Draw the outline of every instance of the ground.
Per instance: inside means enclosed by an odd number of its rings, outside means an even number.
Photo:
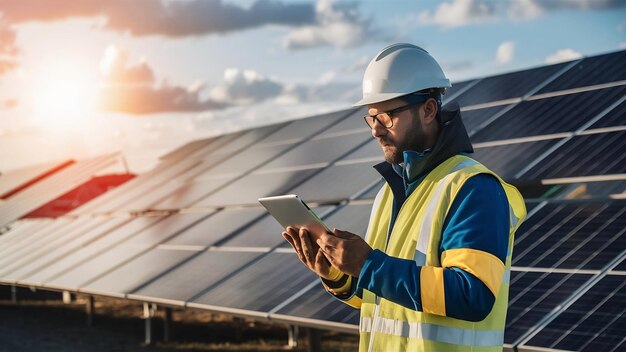
[[[105,298],[97,298],[95,302],[95,315],[92,327],[86,325],[85,300],[80,298],[66,305],[60,299],[36,300],[22,300],[15,304],[10,300],[0,300],[0,351],[132,351],[287,351],[287,326],[239,319],[200,311],[182,310],[174,310],[172,315],[171,342],[156,341],[152,346],[144,344],[144,322],[141,318],[143,311],[141,303]],[[355,351],[358,346],[358,337],[354,335],[326,331],[322,333],[322,351]],[[154,320],[154,340],[162,340],[163,329],[161,320]],[[291,351],[307,351],[306,333],[301,330],[298,347]],[[157,309],[157,317],[163,313]]]

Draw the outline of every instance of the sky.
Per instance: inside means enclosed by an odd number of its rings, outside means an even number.
[[[370,59],[382,48],[395,42],[409,42],[423,47],[437,59],[452,82],[482,77],[626,49],[626,0],[451,0],[439,1],[225,0],[0,0],[0,173],[44,162],[80,159],[119,151],[132,172],[141,173],[153,168],[159,156],[190,141],[239,130],[348,108],[361,97],[361,77]]]

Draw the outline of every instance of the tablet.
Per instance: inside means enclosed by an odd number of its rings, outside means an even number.
[[[313,234],[322,231],[333,233],[324,223],[304,202],[301,198],[294,194],[286,195],[271,197],[259,198],[258,200],[279,223],[285,228],[289,226],[296,227],[306,227]]]

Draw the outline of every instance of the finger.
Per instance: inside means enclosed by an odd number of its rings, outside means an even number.
[[[300,228],[299,234],[299,238],[301,243],[302,249],[304,256],[308,263],[308,267],[313,267],[315,261],[314,258],[314,252],[313,247],[310,240],[308,232],[305,228]]]
[[[291,239],[290,243],[291,243],[295,250],[301,261],[306,264],[306,261],[303,253],[301,244],[300,239],[296,231],[293,227],[288,227],[287,230],[287,234]]]

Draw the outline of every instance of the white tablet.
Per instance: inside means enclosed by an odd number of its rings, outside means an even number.
[[[304,202],[301,198],[294,194],[261,198],[257,199],[279,223],[286,228],[289,226],[296,227],[306,227],[311,234],[320,231],[332,232],[324,223]]]

